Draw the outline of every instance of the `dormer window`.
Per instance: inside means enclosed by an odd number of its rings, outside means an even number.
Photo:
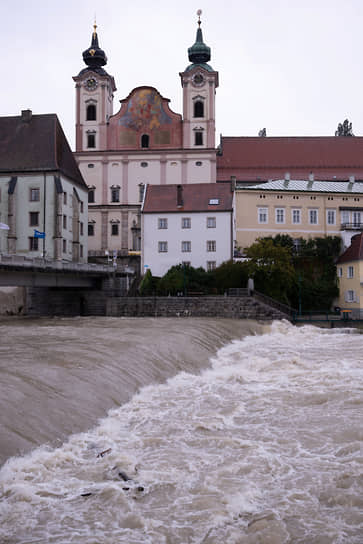
[[[96,105],[94,104],[90,104],[87,106],[86,115],[86,120],[89,121],[95,121],[96,119]]]
[[[141,147],[144,148],[149,148],[149,135],[147,134],[143,134],[141,137]]]
[[[200,100],[198,100],[194,102],[194,117],[196,118],[200,118],[204,117],[204,103]]]

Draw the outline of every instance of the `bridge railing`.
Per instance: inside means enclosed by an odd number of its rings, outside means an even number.
[[[85,273],[89,272],[102,273],[110,273],[114,271],[114,265],[90,263],[83,263],[64,261],[57,261],[40,257],[36,257],[32,258],[27,256],[17,255],[0,254],[0,266],[4,267],[17,267],[26,268],[49,269],[68,272],[81,272]]]

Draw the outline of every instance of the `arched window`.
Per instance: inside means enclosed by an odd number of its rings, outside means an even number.
[[[149,135],[145,134],[144,133],[141,137],[141,147],[144,148],[149,148]]]
[[[199,100],[194,102],[194,117],[197,118],[204,117],[204,103],[201,101]]]
[[[203,132],[199,131],[196,131],[195,134],[195,145],[203,145]]]
[[[87,106],[86,120],[89,121],[95,121],[96,119],[96,105],[92,104],[91,104]]]

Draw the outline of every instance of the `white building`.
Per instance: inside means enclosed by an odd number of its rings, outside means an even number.
[[[141,216],[142,230],[142,257],[141,272],[144,273],[149,268],[154,276],[163,276],[172,266],[184,263],[196,268],[200,267],[210,270],[231,259],[233,255],[234,227],[233,211],[234,207],[234,195],[229,184],[188,184],[186,185],[166,185],[162,186],[150,185],[146,187]]]
[[[35,257],[44,256],[51,259],[81,262],[87,262],[88,189],[82,177],[56,114],[35,115],[29,110],[24,110],[20,116],[0,117],[0,221],[10,229],[0,229],[0,252]]]

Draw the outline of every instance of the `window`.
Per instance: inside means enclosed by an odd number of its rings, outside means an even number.
[[[216,228],[216,217],[207,217],[207,228]]]
[[[67,242],[64,238],[63,240],[63,253],[66,253],[67,249]]]
[[[330,225],[335,225],[336,221],[336,214],[335,210],[327,210],[327,224]]]
[[[144,148],[149,148],[149,135],[145,134],[144,133],[141,137],[141,147]]]
[[[276,208],[275,213],[275,219],[276,223],[282,224],[285,223],[285,209],[283,208]]]
[[[91,104],[87,106],[87,110],[86,117],[87,121],[92,121],[96,120],[96,106],[93,104]]]
[[[88,226],[88,236],[94,236],[95,232],[94,225],[93,223],[89,223]]]
[[[120,235],[119,234],[119,224],[115,223],[112,223],[111,226],[111,235],[114,236]]]
[[[214,241],[207,241],[207,252],[215,252],[216,250],[216,241],[212,240]]]
[[[310,209],[312,210],[309,210],[309,223],[313,225],[314,224],[318,224],[318,210],[314,209]]]
[[[354,290],[349,290],[346,292],[346,296],[345,298],[346,302],[354,302],[356,301],[355,294]]]
[[[191,252],[191,241],[182,241],[181,244],[181,248],[182,252]]]
[[[209,201],[209,205],[219,205],[219,199],[217,198],[211,198]]]
[[[113,203],[120,202],[120,190],[117,186],[117,188],[111,188],[111,202]]]
[[[29,225],[32,226],[38,226],[39,224],[39,212],[30,212],[29,215]]]
[[[67,216],[65,215],[63,215],[63,229],[66,229],[67,227]]]
[[[181,228],[183,229],[187,229],[191,228],[191,218],[187,217],[182,217],[181,222]]]
[[[145,185],[142,183],[140,183],[139,186],[139,202],[142,202],[143,200],[145,188]]]
[[[83,233],[83,229],[84,231],[83,226],[83,222],[80,222],[80,234],[82,237]]]
[[[84,245],[80,244],[80,257],[83,258],[83,246]]]
[[[354,276],[354,267],[352,266],[348,266],[347,273],[347,277],[349,278],[353,278]]]
[[[87,147],[90,148],[94,148],[96,147],[95,134],[88,134],[87,137]]]
[[[339,278],[342,277],[343,273],[342,267],[338,267],[337,270],[337,275]]]
[[[30,201],[40,201],[40,189],[38,188],[31,188],[30,191]]]
[[[202,161],[197,161],[196,160],[195,165],[199,167],[202,166],[203,162],[202,164]]]
[[[39,238],[29,237],[29,251],[38,251],[39,247]]]
[[[207,261],[207,271],[211,271],[216,269],[216,261]]]
[[[187,267],[191,266],[191,261],[182,261],[182,265],[185,267]]]
[[[161,252],[167,252],[168,250],[168,243],[165,241],[159,241],[158,244],[158,251]]]
[[[144,168],[148,167],[148,163],[144,161],[140,163],[140,165],[143,169]]]
[[[341,212],[341,221],[343,225],[348,224],[350,220],[350,216],[349,211],[345,210]]]
[[[82,200],[80,203],[80,212],[83,213],[84,211],[84,204]]]
[[[361,213],[358,211],[354,211],[353,214],[353,226],[356,227],[360,227],[361,225]]]
[[[88,193],[88,203],[94,203],[95,201],[95,189],[90,189]]]
[[[292,223],[295,224],[300,224],[301,222],[301,210],[299,209],[293,209],[292,212]]]
[[[198,100],[194,102],[194,116],[195,118],[199,118],[204,117],[204,103],[200,100]]]
[[[67,194],[65,191],[63,194],[63,202],[65,206],[67,203]]]
[[[268,223],[268,208],[258,208],[258,223]]]
[[[166,218],[158,218],[158,229],[167,229],[168,227],[168,219]]]
[[[202,146],[203,144],[203,132],[199,131],[196,131],[195,134],[195,145],[198,146]]]
[[[94,164],[90,163],[88,164],[88,168],[94,168]]]

